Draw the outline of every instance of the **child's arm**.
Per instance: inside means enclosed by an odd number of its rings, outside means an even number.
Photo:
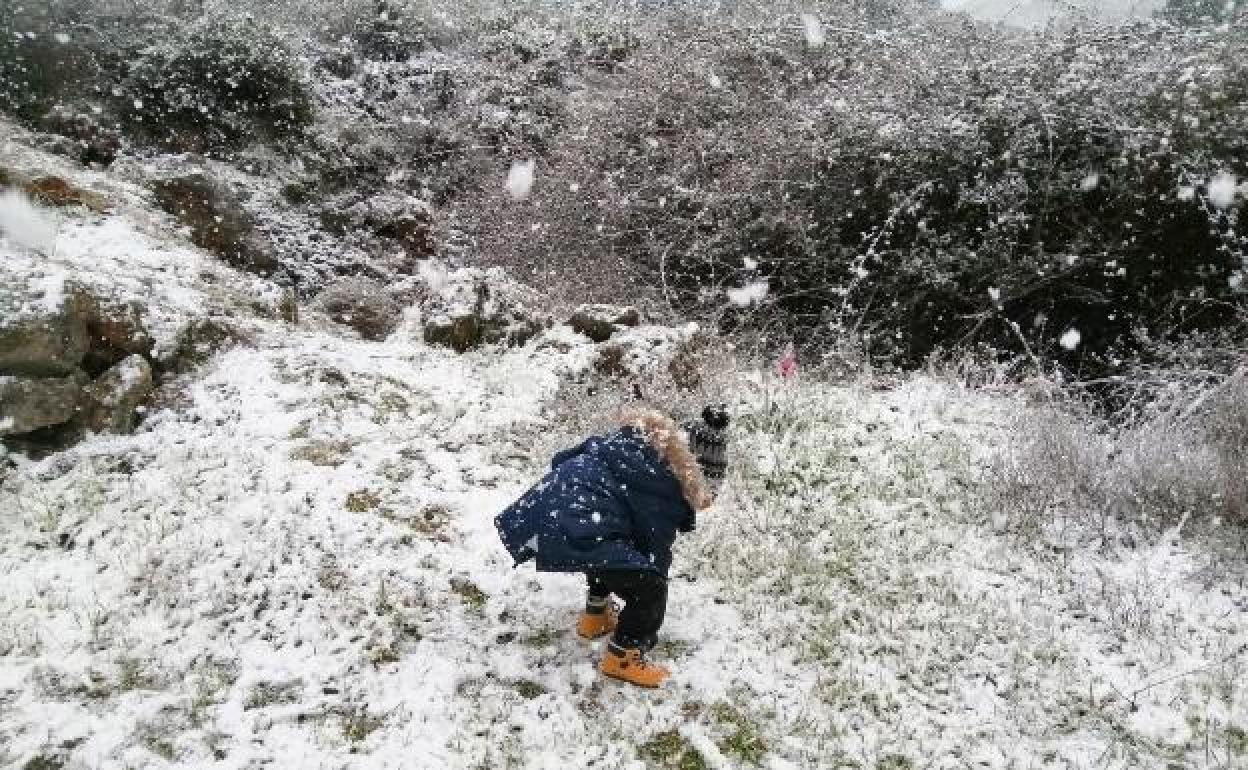
[[[553,470],[559,467],[563,463],[585,452],[593,438],[591,437],[575,447],[559,451],[554,456],[551,463],[551,469]]]

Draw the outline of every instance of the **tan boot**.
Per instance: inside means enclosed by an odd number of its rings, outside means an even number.
[[[609,602],[602,612],[594,613],[583,611],[576,624],[576,634],[582,638],[591,640],[599,638],[615,630],[618,620],[618,613]]]
[[[671,675],[668,669],[646,661],[640,649],[619,647],[613,642],[609,642],[600,665],[600,671],[607,676],[647,688],[657,688]]]

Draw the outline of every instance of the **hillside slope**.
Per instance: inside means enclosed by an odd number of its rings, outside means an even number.
[[[737,418],[734,476],[715,510],[678,549],[667,622],[657,654],[676,669],[671,684],[656,694],[601,680],[593,667],[599,650],[570,632],[583,592],[579,578],[513,569],[493,531],[492,516],[539,476],[548,450],[575,438],[562,385],[589,370],[599,348],[561,325],[519,348],[458,353],[425,344],[414,307],[385,341],[368,342],[311,309],[294,325],[256,315],[253,300],[267,289],[188,246],[134,192],[119,188],[115,215],[67,213],[49,257],[0,241],[6,273],[54,283],[68,277],[146,300],[160,338],[196,313],[224,316],[246,333],[197,371],[170,380],[135,436],[98,437],[37,462],[13,454],[0,491],[0,765],[19,768],[256,767],[418,768],[711,767],[948,768],[977,767],[1236,767],[1248,757],[1244,662],[1248,623],[1242,572],[1205,570],[1201,550],[1171,532],[1155,543],[1106,545],[1043,531],[1031,543],[966,504],[1021,402],[920,376],[892,389],[777,380],[751,369],[722,375]]]

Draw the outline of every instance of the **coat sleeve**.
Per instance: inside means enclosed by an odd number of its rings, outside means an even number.
[[[589,444],[593,439],[591,438],[572,448],[562,450],[555,454],[551,463],[551,470],[555,470],[562,464],[568,460],[585,453]]]

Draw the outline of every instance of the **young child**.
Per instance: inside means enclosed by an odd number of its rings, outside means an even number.
[[[693,532],[697,513],[713,502],[707,478],[716,483],[724,476],[728,415],[722,407],[706,407],[700,420],[683,427],[656,411],[634,410],[623,413],[618,430],[593,438],[555,455],[550,473],[494,519],[501,538],[518,565],[534,558],[538,571],[584,572],[588,583],[586,606],[575,627],[580,637],[593,640],[614,631],[600,664],[601,673],[644,687],[659,687],[670,671],[646,660],[646,654],[654,645],[666,611],[667,579],[676,532]],[[608,599],[612,593],[626,605],[617,616]]]

